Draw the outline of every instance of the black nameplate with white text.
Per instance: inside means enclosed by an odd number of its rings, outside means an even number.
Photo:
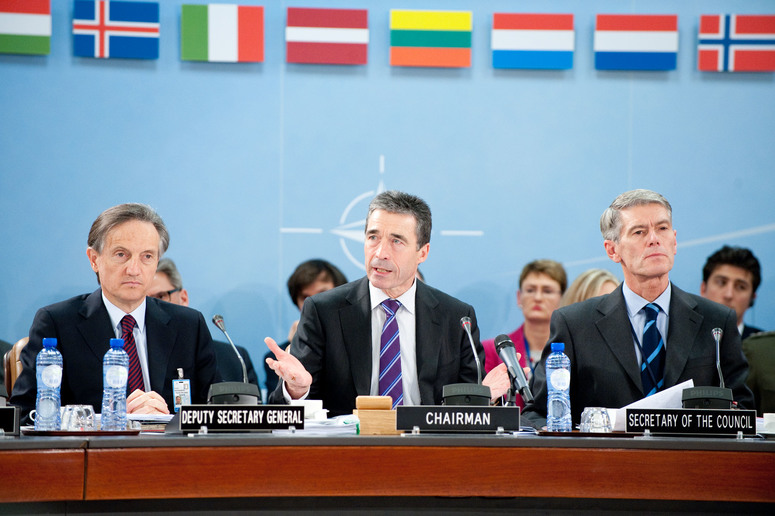
[[[194,432],[199,431],[201,427],[207,427],[207,432],[237,432],[283,430],[287,430],[293,427],[300,430],[304,428],[304,406],[272,405],[185,405],[180,407],[180,431],[185,432]]]
[[[19,407],[13,406],[0,407],[0,427],[4,432],[5,435],[14,436],[19,436]]]
[[[756,412],[752,410],[714,409],[626,409],[626,431],[640,433],[647,429],[655,434],[710,435],[736,435],[740,432],[751,436],[756,434]]]
[[[396,430],[410,431],[417,427],[420,431],[431,432],[496,432],[500,427],[505,431],[519,431],[520,413],[517,407],[460,406],[459,406],[397,406],[396,411]]]

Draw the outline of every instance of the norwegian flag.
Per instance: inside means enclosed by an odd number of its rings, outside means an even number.
[[[732,15],[704,15],[700,17],[698,51],[698,70],[717,72],[775,72],[775,15]]]

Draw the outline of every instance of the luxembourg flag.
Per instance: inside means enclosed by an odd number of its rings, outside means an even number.
[[[297,8],[287,7],[286,43],[286,62],[291,63],[356,65],[367,65],[369,36],[368,21],[368,11],[363,9]]]
[[[155,2],[141,2],[110,0],[76,0],[73,9],[73,45],[74,55],[81,57],[151,59],[158,59],[159,51],[159,4]]]
[[[575,36],[573,14],[494,13],[491,39],[493,67],[503,69],[571,69],[573,65],[574,43]]]
[[[675,70],[677,63],[678,41],[677,15],[608,15],[598,14],[594,37],[595,67],[599,70]]]
[[[702,71],[723,72],[775,72],[775,15],[702,15],[700,19],[698,50],[698,69]]]
[[[24,54],[29,55],[45,55],[50,53],[51,25],[50,0],[0,0],[0,53]]]
[[[181,14],[181,59],[193,61],[228,62],[264,62],[264,8],[260,6],[244,6],[232,4],[209,4],[207,5],[182,5]]]

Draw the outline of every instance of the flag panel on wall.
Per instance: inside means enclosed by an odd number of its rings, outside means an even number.
[[[51,23],[50,0],[0,0],[0,53],[35,55],[45,55],[50,53]]]
[[[458,68],[471,66],[472,11],[433,11],[411,10],[390,10],[390,66],[431,67],[449,67]]]
[[[221,62],[264,62],[264,8],[260,6],[244,6],[233,4],[217,4],[197,5],[183,4],[181,10],[181,60]]]
[[[698,67],[699,71],[728,72],[775,72],[775,15],[733,15],[704,15],[700,17],[698,49]]]
[[[677,15],[612,15],[598,14],[594,37],[595,67],[599,70],[675,70],[677,63],[678,41]]]
[[[286,63],[358,65],[367,64],[369,35],[368,22],[368,10],[362,9],[289,8],[287,10],[286,41]]]
[[[498,13],[494,13],[491,40],[493,68],[528,69],[569,69],[573,68],[574,38],[573,14]]]
[[[155,2],[142,2],[107,0],[76,0],[74,4],[73,25],[73,39],[74,55],[82,57],[112,58],[157,59],[159,52],[159,4]]]

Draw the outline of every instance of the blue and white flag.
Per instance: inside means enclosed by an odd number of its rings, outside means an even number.
[[[159,2],[141,2],[110,0],[76,0],[74,6],[73,33],[74,55],[82,57],[148,59],[158,59],[159,51]]]

